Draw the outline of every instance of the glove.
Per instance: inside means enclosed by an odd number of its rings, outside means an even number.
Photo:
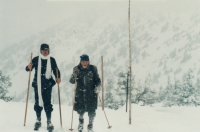
[[[94,93],[99,94],[101,90],[101,85],[98,85],[96,88],[95,86]]]
[[[73,73],[72,76],[73,78],[77,77],[76,73]]]
[[[79,71],[79,70],[74,68],[73,70],[73,74],[72,75],[74,78],[78,76],[77,75]]]

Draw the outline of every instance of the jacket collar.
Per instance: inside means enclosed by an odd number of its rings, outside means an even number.
[[[80,70],[81,70],[85,71],[89,69],[90,65],[89,63],[88,66],[85,68],[84,69],[80,63],[79,66]]]

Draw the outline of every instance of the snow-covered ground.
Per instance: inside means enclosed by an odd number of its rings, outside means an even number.
[[[141,106],[133,104],[132,107],[132,123],[133,124],[129,125],[128,115],[125,111],[125,106],[116,111],[108,109],[105,109],[107,115],[109,120],[109,122],[112,127],[111,129],[107,129],[108,125],[105,117],[103,112],[99,106],[97,111],[97,115],[94,122],[94,131],[97,132],[200,132],[200,107],[175,107],[167,108],[157,105],[154,107],[145,106]],[[33,126],[35,122],[35,113],[33,109],[33,104],[29,102],[27,117],[26,126],[23,126],[24,122],[25,103],[7,102],[9,103],[3,102],[5,101],[0,100],[0,132],[33,132]],[[71,117],[72,107],[66,105],[62,105],[62,114],[63,128],[60,127],[59,110],[59,106],[54,104],[54,109],[52,117],[52,123],[54,124],[55,128],[54,132],[70,132],[69,129],[71,125]],[[47,132],[46,127],[46,123],[44,111],[43,110],[42,117],[42,126],[39,131],[42,132]],[[73,125],[74,131],[72,132],[77,132],[78,116],[76,112],[74,114],[74,121]],[[86,125],[87,127],[88,119],[87,113],[83,116],[85,117],[84,132],[87,132]]]

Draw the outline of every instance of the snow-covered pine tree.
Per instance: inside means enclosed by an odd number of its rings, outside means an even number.
[[[183,97],[183,101],[182,104],[185,105],[195,105],[195,91],[196,91],[195,89],[193,80],[194,80],[193,70],[190,69],[187,74],[186,73],[183,77],[183,90],[181,96],[182,99]]]
[[[161,100],[159,101],[162,101],[164,104],[164,106],[170,106],[174,105],[173,99],[174,100],[175,99],[176,101],[176,98],[174,98],[174,94],[176,94],[176,90],[179,90],[179,86],[178,88],[179,84],[179,81],[176,81],[175,87],[171,82],[171,79],[169,75],[168,77],[168,83],[166,87],[166,88],[161,91],[160,92],[159,96]],[[177,87],[178,89],[176,89]]]
[[[142,106],[143,104],[143,106],[146,105],[150,105],[154,103],[156,99],[156,95],[155,97],[156,92],[152,90],[151,91],[150,85],[151,81],[151,77],[150,75],[146,78],[144,86],[140,90],[136,96],[136,102],[143,102]]]
[[[10,86],[11,88],[12,82],[11,84],[9,76],[4,76],[1,70],[0,71],[0,99],[3,99],[4,101],[8,101],[12,100],[13,97],[7,96],[6,95],[8,92],[8,90],[7,90]]]
[[[172,88],[173,84],[172,86],[171,84],[167,86],[166,91],[167,89],[166,101],[164,103],[165,106],[169,106],[170,107],[174,105],[178,105],[182,104],[179,102],[182,102],[182,100],[180,96],[182,89],[183,86],[182,85],[180,81],[181,80],[175,80],[174,88],[173,86]]]
[[[128,84],[127,79],[127,74],[123,72],[120,72],[118,75],[118,84],[117,82],[118,86],[116,90],[115,88],[117,95],[117,99],[119,107],[123,106],[125,104],[126,98],[126,96],[127,82]]]
[[[116,109],[114,110],[118,109],[118,106],[116,101],[115,100],[113,94],[114,96],[115,92],[113,88],[114,88],[113,84],[113,80],[112,79],[108,79],[107,82],[107,84],[105,86],[105,95],[104,102],[104,106],[111,109]]]
[[[195,102],[194,101],[195,106],[196,106],[200,105],[200,79],[198,76],[195,86],[195,89],[196,87],[194,96]]]
[[[194,78],[193,71],[190,69],[187,73],[183,75],[182,80],[182,84],[180,80],[175,80],[175,84],[174,87],[170,84],[169,86],[169,83],[167,89],[168,89],[166,101],[164,102],[165,106],[171,106],[176,105],[180,106],[189,105],[193,105],[197,106],[200,101],[198,97],[198,94],[197,89],[199,88],[195,88],[194,82]],[[198,79],[197,82],[196,87],[198,87]]]

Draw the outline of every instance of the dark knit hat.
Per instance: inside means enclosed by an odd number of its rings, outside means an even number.
[[[84,54],[80,56],[80,61],[89,61],[89,56],[85,54]]]
[[[47,44],[41,44],[40,50],[49,50],[49,45]]]

